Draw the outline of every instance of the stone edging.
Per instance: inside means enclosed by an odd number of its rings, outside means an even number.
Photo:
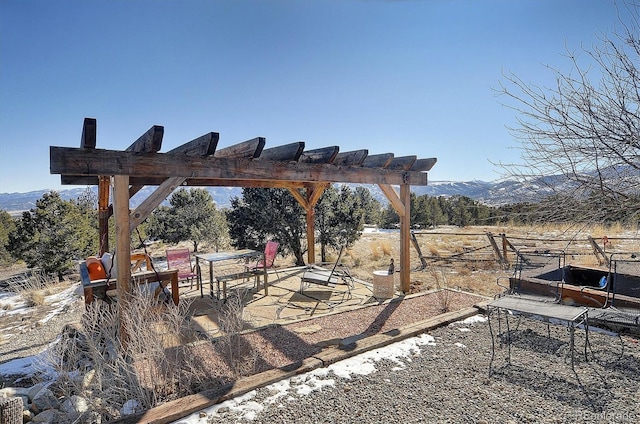
[[[113,423],[126,424],[140,423],[157,424],[164,424],[172,422],[196,412],[227,400],[290,377],[324,367],[367,351],[382,347],[467,318],[475,315],[485,309],[485,305],[480,304],[460,310],[443,314],[396,329],[368,337],[346,344],[342,343],[338,346],[332,346],[325,349],[313,356],[286,367],[270,370],[240,379],[234,383],[222,387],[205,391],[168,402],[139,414],[131,415],[115,421]]]

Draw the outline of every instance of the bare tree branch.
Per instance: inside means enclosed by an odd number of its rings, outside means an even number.
[[[564,217],[570,220],[597,221],[616,219],[631,219],[637,223],[640,212],[640,68],[640,3],[631,0],[623,5],[624,20],[619,8],[620,23],[623,30],[610,36],[599,34],[599,44],[589,49],[582,47],[579,54],[566,49],[566,57],[570,66],[569,72],[547,66],[555,78],[555,87],[542,87],[526,82],[513,73],[506,73],[497,91],[507,99],[503,104],[517,112],[516,126],[508,129],[518,141],[521,163],[498,164],[503,170],[503,177],[537,185],[540,190],[533,189],[529,201],[539,201],[543,192],[549,199],[540,205],[544,207],[539,218]]]

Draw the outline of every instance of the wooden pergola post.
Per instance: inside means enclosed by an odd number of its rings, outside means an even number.
[[[110,181],[110,177],[106,176],[100,176],[98,183],[98,209],[99,231],[99,257],[110,250],[109,241],[109,218],[111,214],[111,211],[109,207]]]
[[[400,278],[402,290],[405,294],[408,294],[410,290],[410,213],[410,186],[406,184],[400,185],[400,197],[404,207],[404,215],[400,215]]]
[[[130,282],[131,278],[130,261],[131,254],[130,249],[129,212],[129,177],[125,175],[116,175],[114,178],[114,213],[116,232],[116,251],[114,259],[117,267],[117,282],[116,287],[118,299],[118,317],[120,325],[120,337],[123,344],[126,345],[128,336],[127,337],[123,319],[123,310],[127,309],[131,295]]]

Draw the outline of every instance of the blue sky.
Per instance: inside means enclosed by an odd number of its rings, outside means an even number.
[[[512,162],[518,159],[515,141],[504,126],[513,125],[515,113],[501,105],[495,91],[505,72],[512,72],[527,82],[550,86],[554,81],[545,64],[562,69],[569,64],[563,56],[566,48],[577,50],[594,45],[598,32],[610,33],[619,25],[615,5],[611,0],[396,1],[190,0],[159,1],[1,0],[0,5],[0,192],[22,192],[41,189],[62,189],[59,175],[49,175],[49,146],[79,147],[83,118],[97,118],[99,148],[123,150],[153,125],[164,125],[163,152],[210,131],[220,132],[219,148],[259,136],[267,137],[267,147],[305,140],[307,149],[338,145],[342,151],[366,148],[370,154],[389,153],[439,158],[429,175],[430,180],[495,180],[501,175],[491,162]]]

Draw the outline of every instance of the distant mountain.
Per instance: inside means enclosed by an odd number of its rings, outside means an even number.
[[[449,181],[429,181],[428,186],[415,186],[411,189],[416,195],[443,196],[447,197],[456,196],[465,196],[490,206],[496,206],[527,201],[536,201],[554,193],[570,193],[575,191],[576,183],[561,175],[552,175],[534,178],[527,182],[521,182],[513,180],[505,180],[489,182],[477,180],[463,182]],[[13,215],[34,208],[37,200],[49,190],[39,190],[25,193],[0,193],[0,209],[9,212]],[[610,176],[609,184],[623,184],[625,189],[631,188],[637,196],[638,178],[637,169],[632,167],[613,167],[599,175],[584,174],[586,178],[600,176]],[[225,208],[230,207],[231,198],[241,196],[243,189],[235,187],[207,187],[218,207]],[[131,207],[135,208],[152,193],[155,187],[145,187],[131,199]],[[389,202],[378,185],[362,185],[369,189],[373,197],[385,205]],[[87,188],[74,188],[59,191],[62,198],[66,200],[78,198]],[[97,187],[93,186],[92,190],[97,194]],[[167,200],[162,204],[168,204]]]
[[[450,181],[430,181],[428,186],[410,188],[419,196],[425,195],[432,196],[465,196],[489,205],[499,205],[518,201],[518,193],[524,194],[531,194],[531,187],[525,188],[523,184],[511,181],[497,182],[475,181],[462,182]],[[35,208],[37,200],[49,190],[38,190],[25,193],[0,193],[0,208],[14,215]],[[218,207],[223,208],[230,207],[232,197],[242,196],[242,189],[237,187],[207,187]],[[131,200],[131,207],[136,207],[154,191],[155,187],[143,187]],[[77,199],[87,188],[73,188],[66,190],[59,190],[60,196],[63,200]],[[369,184],[364,186],[371,191],[372,196],[384,204],[388,202],[385,196],[377,185]],[[92,187],[93,192],[97,192],[97,187]],[[166,200],[164,204],[169,204]]]
[[[13,215],[35,208],[36,201],[40,199],[44,193],[46,193],[50,190],[39,190],[25,193],[0,193],[0,209],[8,212]],[[242,188],[230,187],[211,187],[207,189],[212,195],[217,205],[222,208],[230,206],[231,198],[242,195]],[[132,198],[130,203],[131,207],[135,208],[155,190],[155,187],[145,187]],[[76,199],[85,192],[86,188],[72,188],[58,191],[62,199],[67,200]],[[97,194],[97,187],[93,186],[92,191]],[[168,204],[168,199],[163,204]]]

